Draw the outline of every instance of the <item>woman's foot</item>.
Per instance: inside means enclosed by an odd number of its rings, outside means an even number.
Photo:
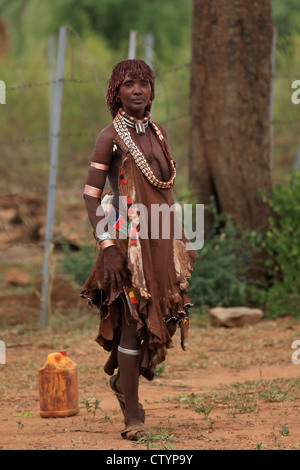
[[[120,375],[119,373],[112,377],[111,378],[110,383],[111,387],[117,398],[124,416],[125,427],[121,434],[124,439],[136,441],[143,437],[147,434],[143,424],[145,421],[145,412],[141,404],[138,403],[138,411],[127,416],[125,408],[125,401],[124,396],[122,392],[121,380],[120,379]]]
[[[122,430],[121,435],[124,439],[137,441],[138,440],[146,436],[147,432],[143,424],[144,423],[139,422],[141,423],[131,424],[127,425],[123,431]]]
[[[117,374],[111,377],[110,381],[110,385],[112,390],[115,394],[118,400],[120,407],[125,419],[125,425],[134,425],[145,422],[145,411],[142,404],[138,402],[138,416],[132,415],[127,418],[126,419],[125,404],[125,398],[122,392],[122,389],[120,377],[120,373],[118,372]]]

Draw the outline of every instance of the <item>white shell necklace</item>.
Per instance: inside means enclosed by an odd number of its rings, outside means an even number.
[[[125,112],[123,108],[120,108],[119,112],[123,117],[127,126],[135,129],[138,135],[144,135],[148,126],[149,122],[151,118],[150,112],[147,112],[144,118],[141,120],[129,115]]]
[[[171,187],[173,183],[176,176],[176,171],[175,164],[173,160],[170,155],[168,160],[170,164],[171,176],[169,180],[165,182],[158,179],[154,174],[146,159],[146,158],[134,142],[131,136],[123,115],[119,111],[114,120],[113,124],[117,133],[129,151],[138,167],[150,183],[154,186],[162,189],[166,189]],[[164,137],[163,135],[155,123],[151,121],[151,125],[152,125],[160,141],[164,141]]]

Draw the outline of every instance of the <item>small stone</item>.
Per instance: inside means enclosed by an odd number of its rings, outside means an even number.
[[[9,284],[19,286],[24,286],[29,284],[32,282],[32,278],[30,274],[29,273],[20,271],[17,269],[11,268],[13,269],[8,270],[6,274],[6,283]]]
[[[259,309],[250,308],[246,307],[233,307],[229,308],[217,307],[210,310],[210,314],[211,322],[212,326],[223,326],[231,328],[234,327],[240,327],[247,324],[253,325],[259,322],[263,316],[263,311]]]

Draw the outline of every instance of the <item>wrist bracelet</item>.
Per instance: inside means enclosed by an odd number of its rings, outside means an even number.
[[[96,236],[98,243],[100,244],[105,240],[109,240],[113,239],[112,235],[109,232],[105,232],[101,234]]]
[[[113,239],[107,239],[103,241],[100,246],[100,249],[104,250],[110,246],[115,245],[115,243]]]

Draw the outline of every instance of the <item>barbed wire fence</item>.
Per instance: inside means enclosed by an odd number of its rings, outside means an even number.
[[[63,103],[63,110],[68,105],[76,106],[86,123],[87,130],[76,129],[73,122],[71,130],[66,131],[59,128],[55,135],[51,135],[51,129],[41,134],[24,134],[24,124],[16,114],[16,109],[8,99],[5,105],[6,117],[14,131],[15,138],[6,139],[2,134],[0,144],[2,151],[2,169],[10,167],[14,160],[13,171],[17,172],[21,170],[17,183],[12,184],[9,177],[2,183],[0,198],[0,208],[15,208],[14,223],[20,223],[23,229],[23,234],[16,238],[10,221],[0,214],[0,228],[2,245],[0,249],[0,254],[13,247],[20,246],[30,249],[35,248],[44,249],[46,262],[53,248],[53,243],[58,244],[63,240],[71,239],[71,235],[81,230],[87,230],[88,222],[76,223],[62,233],[45,232],[42,237],[39,233],[41,216],[45,220],[45,204],[39,204],[40,199],[45,201],[50,190],[72,191],[77,200],[81,202],[85,176],[88,168],[91,151],[99,130],[94,111],[87,107],[84,98],[78,90],[78,86],[84,89],[89,86],[97,87],[97,96],[101,95],[101,106],[106,109],[105,100],[107,77],[100,78],[91,60],[85,43],[77,32],[70,26],[66,26],[67,48],[70,58],[70,75],[49,80],[18,84],[6,87],[8,96],[18,92],[25,101],[25,94],[30,91],[36,96],[38,90],[45,89],[51,97],[51,88],[70,84],[77,103]],[[184,138],[188,142],[189,114],[189,93],[182,94],[182,88],[187,87],[191,62],[186,62],[167,69],[161,69],[153,45],[153,38],[136,35],[136,41],[147,50],[145,60],[154,68],[157,86],[164,97],[163,101],[165,112],[160,122],[171,133],[177,134],[178,127],[182,128],[182,119],[186,130]],[[65,171],[68,165],[58,165],[58,178],[48,184],[49,160],[49,141],[52,137],[62,141],[64,146],[72,139],[88,139],[84,149],[90,149],[84,159],[86,167],[81,160],[72,162],[77,171],[81,168],[80,175],[76,180],[72,178],[74,172]],[[299,141],[298,133],[300,119],[274,120],[270,115],[270,124],[274,141],[273,149],[290,146],[293,150]],[[82,47],[87,67],[93,78],[78,78],[75,54],[78,44]],[[49,298],[49,289],[45,289],[42,299],[44,312],[40,320],[40,328],[46,327],[48,318]],[[44,170],[38,179],[36,177],[37,166],[32,162],[33,156],[42,153]],[[275,89],[275,79],[285,80],[290,85],[294,78],[289,74],[277,74],[273,69],[272,78],[272,89]],[[179,98],[180,94],[185,106],[184,112],[171,104]],[[281,128],[292,128],[296,129],[287,137],[276,131]],[[170,93],[169,89],[170,77],[176,85]],[[137,42],[132,48],[128,55],[136,53]],[[36,198],[26,200],[26,195],[36,194]],[[26,240],[24,236],[24,227],[30,232]],[[78,41],[74,46],[71,37]],[[44,266],[44,278],[46,268],[49,275],[49,268]],[[277,99],[273,91],[273,100]],[[19,98],[20,107],[23,100]],[[53,111],[49,105],[49,113]],[[158,113],[155,106],[153,112]],[[177,128],[176,122],[181,123]],[[24,207],[30,206],[29,211]],[[42,146],[36,150],[37,145]],[[48,277],[48,288],[50,282]]]
[[[76,105],[82,115],[88,123],[87,130],[72,130],[65,132],[59,128],[57,116],[48,120],[53,123],[58,125],[57,130],[53,129],[39,135],[28,135],[24,133],[24,126],[16,112],[14,106],[7,102],[7,114],[10,124],[14,128],[16,137],[12,139],[6,139],[1,136],[0,141],[1,148],[8,148],[4,155],[8,168],[11,160],[11,155],[18,155],[22,145],[20,161],[17,162],[17,166],[26,166],[27,161],[32,159],[36,152],[35,146],[42,144],[44,153],[49,155],[48,143],[50,138],[53,140],[49,150],[53,153],[53,141],[57,140],[57,148],[60,140],[64,141],[65,139],[87,137],[91,145],[89,153],[90,154],[99,130],[96,126],[96,121],[87,108],[84,100],[78,92],[78,86],[96,85],[99,89],[104,103],[105,99],[107,78],[99,78],[97,72],[90,59],[85,44],[79,35],[72,27],[68,26],[64,29],[68,34],[67,46],[70,57],[70,72],[67,77],[63,74],[55,79],[19,84],[14,84],[6,88],[7,94],[19,93],[22,98],[17,101],[21,103],[26,92],[30,91],[36,95],[38,89],[45,88],[51,96],[50,87],[61,88],[69,83],[73,88],[73,94],[77,99]],[[16,246],[21,246],[28,249],[37,247],[44,249],[43,290],[41,297],[41,308],[40,327],[45,328],[48,324],[50,272],[50,259],[53,249],[53,243],[58,244],[61,240],[66,239],[73,233],[81,228],[87,229],[88,221],[72,227],[63,234],[53,234],[55,198],[49,203],[49,194],[65,187],[64,183],[66,179],[59,169],[59,163],[50,163],[50,174],[52,167],[57,165],[58,173],[62,178],[51,177],[47,189],[46,180],[46,171],[40,185],[34,184],[18,184],[11,185],[9,178],[2,187],[0,197],[0,206],[6,205],[15,206],[23,225],[36,234],[35,217],[39,200],[45,199],[48,191],[48,210],[51,203],[52,209],[52,216],[48,215],[47,220],[52,217],[52,221],[47,224],[44,238],[36,236],[37,240],[25,241],[24,230],[21,239],[15,238],[11,224],[0,214],[0,229],[3,235],[2,239],[3,243],[0,252]],[[93,78],[76,78],[76,63],[74,51],[75,46],[68,36],[72,35],[77,39],[83,49],[86,60]],[[67,182],[67,188],[75,191],[77,199],[81,201],[85,175],[83,175],[81,185]],[[26,213],[16,207],[21,204],[26,205],[26,192],[28,196],[36,193],[37,197],[27,202],[34,206]],[[169,119],[161,123],[167,125],[179,118],[189,117],[187,113],[176,117],[173,113]],[[190,64],[184,64],[165,73],[187,68]],[[86,155],[86,171],[87,173],[90,155]],[[45,205],[42,205],[43,211],[45,211]],[[55,96],[51,99],[55,101]],[[35,182],[37,178],[32,178]],[[39,217],[43,215],[39,213]]]

